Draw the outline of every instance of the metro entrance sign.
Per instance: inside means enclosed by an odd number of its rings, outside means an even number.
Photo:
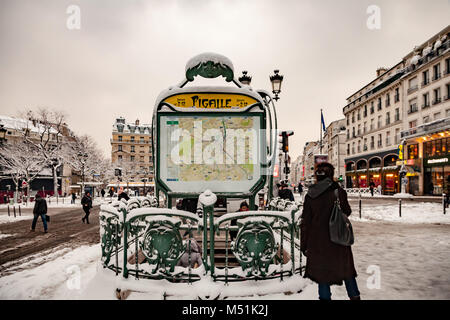
[[[244,85],[234,78],[234,70],[230,60],[218,54],[202,54],[191,59],[186,65],[186,78],[179,85],[171,87],[160,94],[154,107],[152,145],[154,154],[155,182],[155,190],[157,197],[161,191],[170,199],[177,197],[196,197],[207,189],[222,197],[253,198],[266,184],[268,180],[272,181],[276,147],[276,117],[274,105],[269,93],[262,91],[256,91],[248,85]],[[228,82],[233,82],[236,86],[213,87],[205,86],[184,86],[189,82],[193,82],[196,76],[207,78],[223,77]]]

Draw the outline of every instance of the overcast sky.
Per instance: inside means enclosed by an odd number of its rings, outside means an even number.
[[[269,76],[277,67],[285,78],[278,106],[278,118],[281,128],[296,131],[290,142],[290,148],[295,157],[301,153],[305,142],[319,138],[320,108],[323,108],[326,124],[343,116],[342,111],[346,98],[374,78],[377,67],[394,65],[417,45],[421,44],[446,26],[450,20],[450,0],[419,1],[413,0],[313,0],[305,1],[187,0],[134,1],[116,0],[38,0],[0,0],[0,114],[14,116],[25,107],[35,108],[42,106],[65,110],[70,127],[78,133],[92,135],[106,155],[110,157],[110,142],[112,125],[116,117],[123,116],[131,122],[138,118],[145,123],[150,123],[155,100],[160,91],[183,79],[185,63],[194,55],[208,51],[220,53],[231,59],[237,73],[245,69],[253,76],[252,87],[270,90]],[[78,5],[81,10],[80,30],[69,30],[65,24],[70,15],[65,12],[70,5]],[[366,23],[370,15],[365,12],[370,5],[377,5],[381,10],[381,29],[369,30]]]

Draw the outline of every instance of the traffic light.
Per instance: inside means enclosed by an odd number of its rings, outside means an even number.
[[[340,175],[338,180],[341,181],[343,181],[343,177],[344,176]]]
[[[281,151],[286,153],[290,151],[289,150],[288,137],[294,134],[294,132],[292,131],[283,131],[278,135],[282,137],[281,141],[280,141],[282,145],[281,150]]]

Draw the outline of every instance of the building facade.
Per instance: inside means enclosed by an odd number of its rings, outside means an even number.
[[[306,142],[303,153],[304,181],[306,185],[308,185],[314,183],[314,155],[320,154],[320,142],[318,141],[309,141],[311,142]],[[324,150],[322,146],[322,153],[323,151]]]
[[[439,195],[450,191],[450,139],[450,30],[449,26],[403,57],[406,73],[403,79],[404,102],[404,118],[401,136],[405,158],[402,162],[406,168],[408,181],[407,192],[418,195]]]
[[[335,170],[335,179],[340,180],[344,178],[345,174],[345,163],[344,159],[346,155],[345,154],[346,130],[346,119],[342,119],[331,122],[327,128],[324,138],[326,149],[324,149],[328,155],[328,162],[334,166]]]
[[[345,164],[347,188],[367,188],[372,181],[376,186],[381,185],[382,194],[392,194],[400,192],[400,170],[404,164],[408,180],[407,191],[417,195],[427,193],[440,194],[446,187],[445,181],[447,176],[445,165],[438,165],[434,158],[443,155],[444,149],[442,141],[433,147],[431,142],[429,152],[423,142],[429,140],[438,140],[446,137],[446,117],[450,115],[448,98],[449,92],[448,84],[449,33],[449,27],[446,28],[412,51],[391,69],[379,68],[374,80],[349,97],[343,111],[346,118],[346,153]],[[428,166],[426,159],[432,160]],[[399,160],[399,148],[402,152]],[[439,145],[440,151],[436,151]]]
[[[113,124],[111,144],[111,161],[115,166],[124,170],[130,170],[127,177],[122,177],[122,182],[127,181],[129,186],[133,186],[138,190],[143,192],[144,182],[148,186],[150,191],[154,183],[153,158],[151,146],[151,124],[140,124],[139,119],[132,123],[126,123],[125,118],[121,117],[116,119],[115,123]],[[112,181],[111,185],[118,185],[119,181]],[[127,172],[122,172],[124,176]]]

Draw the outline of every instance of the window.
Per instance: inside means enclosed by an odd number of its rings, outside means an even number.
[[[358,124],[357,135],[359,136],[361,134],[360,129],[360,124]]]
[[[371,144],[370,145],[371,149],[374,149],[374,136],[371,136]]]
[[[409,100],[409,105],[408,114],[413,113],[418,111],[417,102],[417,98],[416,98]]]
[[[348,115],[346,119],[347,121],[347,127],[349,124],[349,117]]]
[[[394,101],[397,102],[399,101],[399,96],[400,98],[399,93],[399,88],[396,88],[395,91]]]
[[[140,139],[140,143],[144,143],[145,141],[144,142],[144,137],[141,136]]]
[[[390,136],[390,131],[389,131],[387,132],[386,133],[386,146],[390,146],[391,145]]]
[[[134,142],[135,141],[135,137],[133,136],[131,136],[131,142]]]
[[[429,71],[427,70],[423,72],[422,73],[422,80],[423,78],[422,86],[424,86],[428,84],[429,82]]]
[[[123,158],[122,155],[118,155],[118,159],[120,163],[121,162]]]
[[[352,123],[354,123],[355,119],[355,114],[353,111],[352,116]]]
[[[357,116],[357,120],[361,120],[360,109],[358,109]]]
[[[440,63],[439,63],[433,66],[433,80],[437,80],[441,77],[440,70]]]
[[[363,133],[366,133],[367,129],[367,122],[364,122],[363,125]]]
[[[347,155],[350,155],[350,144],[347,144]]]
[[[423,103],[422,108],[426,108],[430,106],[429,94],[428,92],[424,94],[423,95]]]
[[[133,162],[134,162],[135,158],[135,156],[130,156],[130,161]]]
[[[122,149],[122,145],[118,145],[118,151],[124,151]]]
[[[371,119],[370,130],[372,131],[374,128],[374,119]]]
[[[444,100],[448,100],[450,97],[450,84],[446,84],[446,98],[445,96]]]
[[[390,106],[390,95],[389,92],[386,96],[386,107]]]
[[[348,128],[347,131],[347,139],[350,139],[350,133]]]
[[[373,101],[371,102],[370,113],[373,114],[374,112],[374,102]]]
[[[363,116],[366,117],[367,117],[367,105],[364,106]]]
[[[355,152],[355,142],[353,142],[352,145],[352,154],[356,153]]]
[[[361,151],[361,142],[359,139],[358,144],[357,148],[359,154]]]
[[[144,162],[144,157],[142,155],[140,158],[140,162]]]
[[[379,116],[378,117],[377,127],[380,128],[382,127],[382,116],[381,115]]]
[[[378,147],[382,147],[382,134],[378,134],[378,145],[377,143]]]
[[[118,141],[122,141],[122,136],[118,136]]]
[[[394,137],[395,141],[395,144],[399,144],[400,138],[400,130],[401,129],[397,128],[395,130],[395,139]]]
[[[122,133],[123,131],[123,126],[117,126],[118,132]]]
[[[356,135],[355,134],[355,127],[353,127],[352,130],[352,136],[354,139]]]
[[[386,114],[386,125],[389,125],[390,123],[390,114],[388,111]]]
[[[378,110],[377,108],[378,111],[382,109],[382,105],[381,98],[382,97],[378,98],[378,105],[377,103]]]
[[[444,139],[439,139],[426,142],[425,141],[423,145],[424,147],[424,157],[431,157],[435,156],[444,155],[448,153],[448,150],[450,146],[450,138],[442,138]]]
[[[434,99],[433,103],[434,104],[432,105],[437,104],[441,102],[441,95],[440,88],[437,88],[433,90]]]
[[[417,120],[414,120],[409,122],[409,127],[410,129],[418,127],[417,126]]]
[[[135,152],[135,146],[131,146],[131,152]]]
[[[399,121],[400,119],[400,117],[399,108],[396,108],[395,111],[395,121]]]
[[[364,138],[363,151],[367,151],[367,138]]]
[[[415,77],[409,80],[408,93],[408,94],[416,90],[417,88],[418,90],[418,84],[417,77]]]
[[[445,68],[446,66],[445,70],[445,74],[449,74],[450,72],[450,58],[447,58],[445,61]]]

